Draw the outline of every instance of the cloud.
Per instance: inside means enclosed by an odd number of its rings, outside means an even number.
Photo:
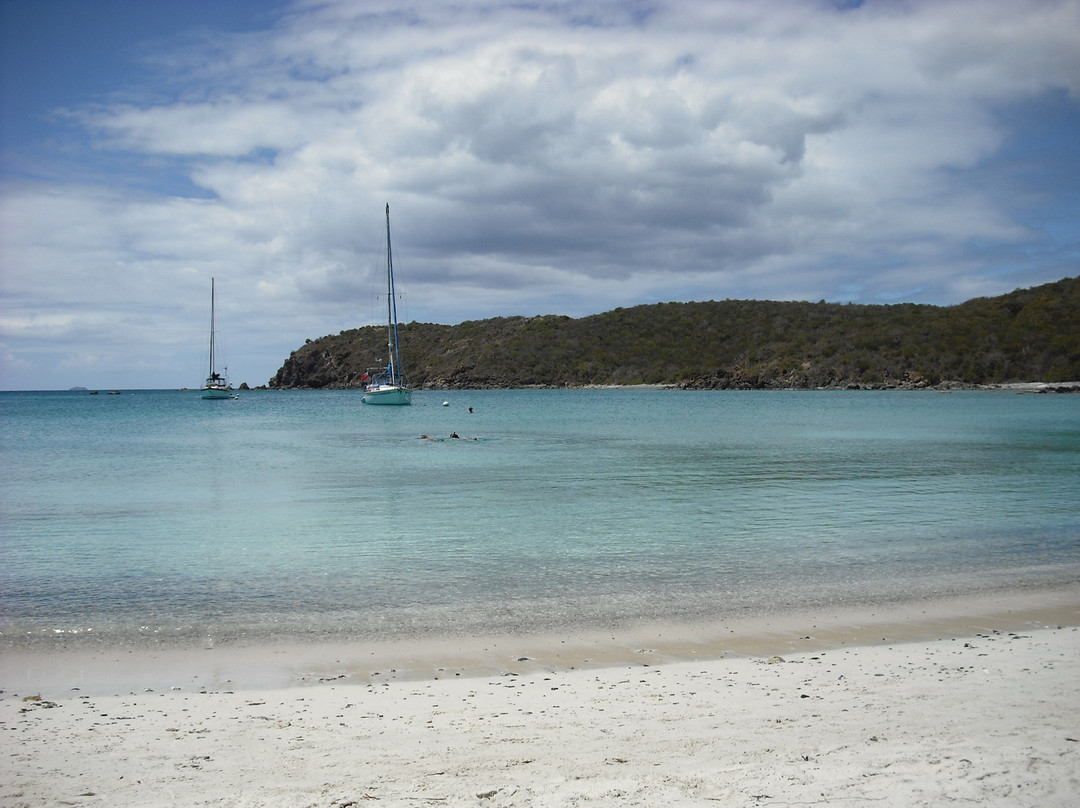
[[[735,297],[954,302],[1074,273],[1077,239],[1075,186],[1047,184],[1048,167],[1076,149],[1064,140],[1024,157],[1029,169],[1011,172],[1010,151],[1031,134],[1033,114],[1054,108],[1057,131],[1080,123],[1080,5],[1076,2],[870,2],[859,5],[812,2],[683,2],[504,5],[481,2],[403,4],[331,1],[295,3],[266,31],[178,39],[184,46],[157,52],[141,78],[68,114],[89,140],[77,182],[37,175],[6,187],[0,213],[5,271],[4,294],[18,311],[0,320],[12,356],[28,355],[39,340],[77,355],[123,323],[148,354],[130,364],[155,365],[153,351],[178,365],[182,352],[198,356],[200,336],[184,341],[204,307],[209,276],[218,276],[234,348],[260,384],[303,339],[372,321],[383,243],[382,205],[391,202],[399,274],[413,318],[447,323],[497,315],[551,313],[578,315],[644,302]]]

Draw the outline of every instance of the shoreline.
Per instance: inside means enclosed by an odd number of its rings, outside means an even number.
[[[649,663],[422,680],[349,683],[335,680],[308,687],[215,690],[189,688],[97,697],[79,690],[54,699],[5,691],[0,698],[0,729],[6,742],[0,760],[0,804],[14,808],[51,804],[159,807],[178,805],[341,808],[363,804],[473,806],[586,806],[862,804],[931,805],[958,802],[1014,808],[1072,806],[1080,783],[1080,694],[1080,627],[1031,627],[1032,616],[1076,616],[1074,600],[1029,611],[1006,608],[994,615],[935,613],[946,622],[921,624],[939,639],[897,639],[861,633],[883,623],[827,626],[838,631],[829,650]],[[985,625],[984,629],[954,636],[947,628]],[[1021,632],[992,627],[1019,622],[1030,626]],[[784,626],[776,641],[791,643]]]
[[[72,693],[99,695],[158,691],[204,691],[306,688],[331,682],[352,685],[592,670],[629,665],[661,665],[814,652],[897,643],[924,642],[994,632],[1025,631],[1049,627],[1080,626],[1080,583],[1070,585],[1018,589],[856,606],[841,605],[696,623],[645,623],[624,627],[543,634],[428,637],[394,640],[340,640],[218,643],[195,647],[108,646],[67,649],[6,649],[0,657],[0,692],[56,698]]]
[[[679,382],[621,384],[588,383],[578,384],[525,385],[518,387],[474,387],[422,386],[414,389],[425,392],[457,392],[523,390],[531,389],[556,390],[580,389],[585,390],[728,390],[738,392],[757,390],[762,391],[820,391],[824,392],[865,391],[912,391],[943,392],[967,390],[972,391],[1006,391],[1043,393],[1066,392],[1080,392],[1080,381],[1044,382],[995,382],[979,383],[945,380],[935,384],[918,385],[900,382],[874,382],[852,381],[829,386],[805,387],[780,384],[755,387],[736,387],[724,388],[687,386],[686,380]],[[359,391],[360,387],[325,386],[321,387],[273,387],[266,385],[249,386],[243,384],[235,391],[250,392]],[[99,391],[86,388],[61,388],[57,389],[28,389],[0,390],[0,393],[73,393],[93,395]],[[125,393],[193,392],[197,389],[184,387],[138,388],[111,390],[110,395]]]

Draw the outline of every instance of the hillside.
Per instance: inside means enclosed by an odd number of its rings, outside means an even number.
[[[430,389],[651,384],[667,384],[698,388],[922,387],[947,382],[972,384],[1080,380],[1080,278],[1069,278],[1050,284],[946,307],[916,304],[868,305],[797,302],[730,301],[644,305],[576,319],[564,316],[508,317],[446,325],[411,323],[400,327],[404,364],[413,387]],[[270,388],[357,388],[364,372],[386,354],[386,327],[367,326],[312,340],[292,353],[269,383]]]

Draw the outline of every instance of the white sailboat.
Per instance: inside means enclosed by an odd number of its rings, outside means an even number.
[[[225,373],[218,373],[215,366],[215,342],[214,301],[215,296],[214,281],[212,277],[210,342],[209,343],[209,375],[201,389],[201,399],[227,399],[234,396]]]
[[[407,385],[400,358],[391,244],[390,229],[389,203],[386,207],[387,278],[388,361],[386,367],[381,367],[370,370],[363,375],[364,393],[360,401],[367,404],[411,405],[412,391]]]

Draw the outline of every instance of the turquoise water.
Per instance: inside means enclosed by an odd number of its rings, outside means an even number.
[[[117,396],[58,393],[0,393],[0,528],[0,629],[5,644],[205,642],[206,638],[258,641],[273,637],[368,638],[601,627],[650,620],[692,620],[834,603],[870,603],[917,596],[1074,581],[1080,572],[1080,396],[974,392],[697,392],[626,390],[416,392],[413,407],[369,407],[352,391],[251,391],[234,401],[202,401],[196,392],[138,391]]]

